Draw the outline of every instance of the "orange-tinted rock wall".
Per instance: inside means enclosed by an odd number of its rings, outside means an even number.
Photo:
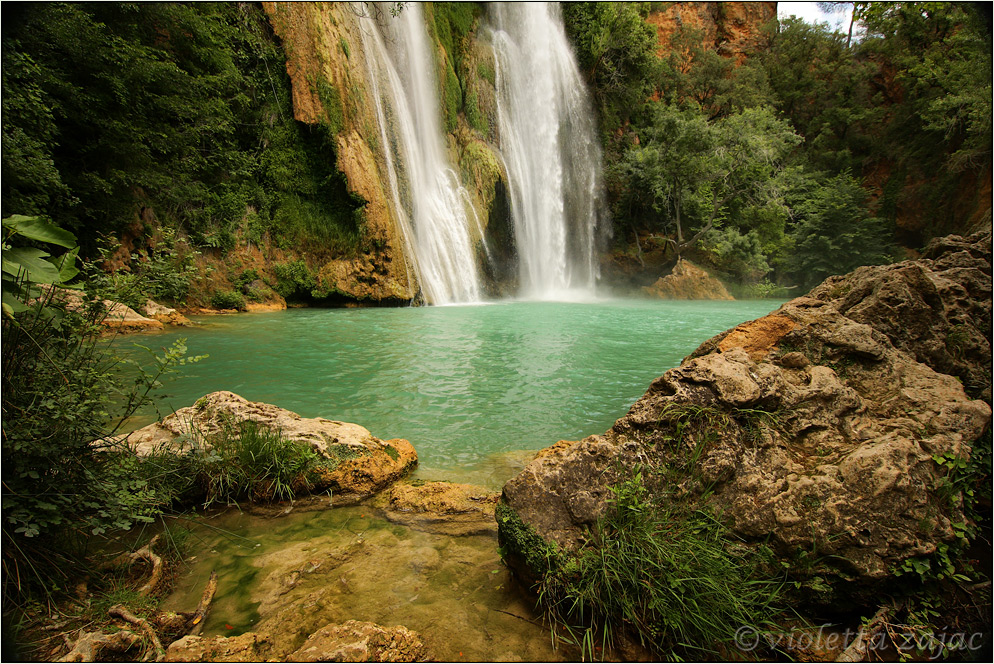
[[[658,52],[662,57],[668,52],[672,38],[678,29],[685,26],[694,29],[701,30],[705,45],[726,57],[733,57],[740,63],[750,54],[765,47],[768,43],[762,29],[765,24],[776,18],[777,2],[673,2],[661,11],[651,13],[647,21],[656,28],[659,42]]]

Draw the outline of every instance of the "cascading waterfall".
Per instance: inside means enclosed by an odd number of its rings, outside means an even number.
[[[524,2],[492,4],[493,42],[497,65],[497,102],[501,149],[507,169],[518,255],[522,296],[543,299],[555,299],[566,296],[568,291],[593,291],[598,272],[594,245],[599,221],[605,216],[600,173],[601,153],[597,141],[590,98],[567,39],[557,4]]]
[[[421,7],[411,2],[393,18],[385,11],[381,21],[364,20],[361,32],[382,141],[394,207],[406,246],[411,250],[414,267],[426,300],[434,304],[480,301],[479,277],[470,234],[468,194],[461,186],[457,175],[448,162],[443,145],[437,85],[433,71],[434,58],[430,49]]]

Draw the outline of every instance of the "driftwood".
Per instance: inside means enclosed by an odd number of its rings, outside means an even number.
[[[163,661],[165,657],[165,650],[154,628],[144,619],[138,617],[131,613],[122,605],[118,604],[111,607],[108,612],[112,617],[116,617],[140,628],[148,637],[151,641],[155,652],[155,657],[154,661],[159,662]]]
[[[217,576],[216,571],[212,571],[211,575],[196,609],[190,617],[187,632],[191,632],[195,628],[199,631],[202,627],[203,620],[205,619],[210,607],[217,589]]]
[[[128,630],[124,630],[110,634],[106,634],[102,632],[91,632],[83,634],[78,638],[69,653],[58,661],[63,662],[97,662],[104,652],[125,653],[139,640],[139,636]]]

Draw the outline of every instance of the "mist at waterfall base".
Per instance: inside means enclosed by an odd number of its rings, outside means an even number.
[[[490,6],[484,30],[492,42],[495,61],[499,155],[506,169],[518,269],[519,297],[538,300],[581,299],[592,294],[597,277],[596,242],[598,227],[607,228],[600,175],[601,159],[591,102],[568,42],[557,6],[549,3],[495,3]],[[480,260],[491,260],[480,220],[445,151],[433,54],[420,5],[412,4],[395,16],[386,11],[366,20],[362,34],[368,75],[374,96],[379,134],[394,213],[425,301],[432,304],[479,302],[482,294]]]
[[[582,303],[517,301],[482,305],[439,307],[348,309],[302,309],[225,317],[193,317],[200,326],[138,339],[137,344],[166,348],[174,339],[186,337],[189,355],[209,354],[207,360],[179,368],[179,375],[164,386],[163,414],[190,405],[211,391],[230,390],[250,400],[271,403],[304,415],[358,423],[380,438],[407,438],[419,452],[419,477],[467,482],[499,488],[529,456],[519,451],[541,449],[561,439],[576,439],[606,431],[644,393],[651,381],[676,365],[706,339],[741,322],[764,315],[781,304],[773,301],[688,302],[639,300],[616,300]],[[150,413],[136,427],[157,419]]]

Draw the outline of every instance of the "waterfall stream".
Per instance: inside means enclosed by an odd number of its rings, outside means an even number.
[[[546,300],[571,299],[591,295],[598,273],[594,241],[599,221],[604,215],[600,170],[601,156],[595,130],[591,103],[567,39],[557,5],[548,3],[495,3],[490,6],[490,25],[496,64],[497,110],[501,154],[505,162],[517,254],[521,298]],[[433,54],[420,5],[412,2],[396,15],[365,21],[362,36],[394,211],[426,300],[433,305],[481,300],[480,274],[474,241],[482,242],[483,230],[445,150]]]
[[[480,301],[479,277],[471,239],[468,195],[448,161],[444,147],[433,55],[430,49],[421,6],[411,2],[396,17],[385,16],[382,21],[367,20],[361,31],[382,144],[390,147],[384,151],[394,209],[426,300],[433,304]],[[474,218],[477,238],[481,235],[478,221]]]
[[[566,36],[557,4],[528,2],[492,4],[493,42],[497,65],[497,102],[502,151],[507,169],[518,253],[522,296],[535,299],[561,299],[592,291],[598,274],[595,245],[598,222],[604,215],[600,171],[601,158],[589,95]]]

